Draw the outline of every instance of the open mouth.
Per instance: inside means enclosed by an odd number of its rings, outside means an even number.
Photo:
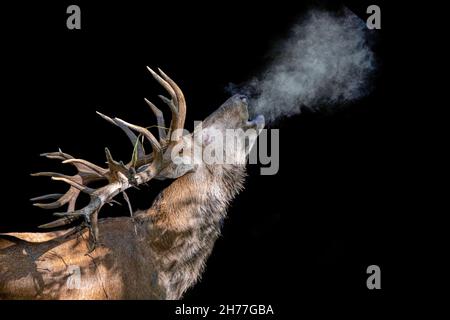
[[[245,106],[245,118],[247,118],[246,125],[248,127],[256,127],[257,129],[261,129],[264,127],[265,123],[265,119],[263,115],[257,115],[252,119],[249,119],[249,114],[248,109],[249,104],[249,100],[247,96],[245,95],[239,95],[238,97]]]
[[[265,123],[265,119],[263,115],[257,115],[256,117],[252,119],[247,121],[247,126],[251,127],[255,127],[259,129],[261,129],[264,127]]]

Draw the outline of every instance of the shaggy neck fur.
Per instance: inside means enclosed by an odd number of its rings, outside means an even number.
[[[155,272],[154,276],[166,299],[180,299],[184,292],[198,280],[205,266],[205,263],[213,248],[215,241],[220,236],[221,222],[226,216],[227,207],[236,194],[242,189],[245,178],[245,166],[226,166],[205,166],[193,173],[188,174],[175,181],[159,195],[150,209],[141,213],[137,216],[146,227],[146,238],[148,242],[154,263]]]

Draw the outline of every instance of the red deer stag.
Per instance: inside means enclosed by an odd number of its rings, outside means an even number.
[[[172,99],[159,96],[169,106],[172,116],[170,126],[166,129],[162,112],[154,105],[146,100],[157,119],[159,140],[145,128],[100,114],[103,118],[122,129],[132,141],[134,148],[132,160],[126,165],[113,159],[110,153],[106,148],[107,168],[103,168],[84,160],[75,158],[61,151],[43,154],[48,158],[57,159],[75,166],[78,171],[77,175],[71,176],[50,172],[38,172],[35,176],[49,176],[53,179],[68,183],[71,187],[64,195],[52,194],[32,199],[37,201],[49,199],[57,199],[50,203],[34,203],[38,207],[53,209],[67,204],[67,211],[55,213],[57,220],[41,227],[48,228],[64,226],[77,220],[81,221],[76,227],[63,231],[40,233],[17,233],[3,234],[0,238],[0,299],[179,299],[187,289],[195,283],[204,269],[205,263],[220,232],[220,222],[225,217],[228,204],[243,187],[245,175],[245,162],[249,148],[264,125],[264,118],[260,116],[248,121],[247,99],[241,95],[235,95],[229,99],[190,134],[183,134],[186,111],[186,102],[182,92],[175,82],[159,69],[159,75],[149,68],[152,75],[165,89]],[[174,179],[172,183],[158,195],[148,210],[135,212],[131,217],[97,219],[99,211],[106,203],[113,204],[115,195],[122,194],[128,202],[125,190],[148,182],[152,179]],[[251,128],[255,133],[245,148],[223,148],[224,156],[235,160],[213,163],[197,160],[195,145],[206,148],[216,142],[215,134],[220,132],[224,136],[227,129],[237,129],[242,132]],[[76,202],[80,192],[88,194],[91,201],[84,207],[76,210]],[[152,154],[145,154],[140,137],[145,137],[152,146]],[[105,180],[104,185],[96,189],[92,188],[91,182]]]

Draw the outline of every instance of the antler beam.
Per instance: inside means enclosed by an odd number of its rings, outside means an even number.
[[[41,155],[51,159],[59,159],[64,163],[74,165],[78,171],[76,175],[68,176],[59,173],[42,172],[31,175],[36,176],[48,176],[57,181],[63,181],[71,186],[65,194],[50,194],[30,199],[34,201],[38,201],[50,199],[57,199],[50,203],[34,203],[35,206],[47,209],[55,209],[68,204],[67,211],[54,213],[59,219],[39,227],[52,228],[66,225],[80,218],[84,218],[84,224],[89,227],[91,242],[91,251],[95,249],[98,238],[98,227],[97,222],[99,210],[106,204],[114,202],[113,198],[127,189],[148,182],[171,164],[170,157],[164,157],[164,152],[170,152],[171,147],[181,139],[180,131],[184,126],[186,114],[186,104],[183,93],[176,83],[161,70],[159,70],[160,75],[147,67],[153,76],[166,90],[172,99],[160,97],[170,108],[172,116],[169,132],[166,132],[164,117],[161,111],[151,102],[145,99],[156,117],[158,126],[159,140],[146,128],[132,124],[118,118],[112,118],[97,112],[102,118],[122,129],[130,140],[134,147],[133,159],[126,165],[113,159],[110,152],[106,147],[105,151],[108,165],[108,170],[83,159],[78,159],[60,151]],[[83,208],[76,210],[75,206],[80,192],[90,195],[90,202]],[[146,155],[143,146],[138,137],[133,131],[137,132],[149,141],[153,150],[152,155]],[[102,187],[95,189],[87,186],[93,182],[106,179],[109,183]],[[170,136],[170,141],[166,139]]]

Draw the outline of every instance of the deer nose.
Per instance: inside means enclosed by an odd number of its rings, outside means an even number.
[[[248,104],[248,97],[246,95],[240,94],[238,97],[243,103]]]

